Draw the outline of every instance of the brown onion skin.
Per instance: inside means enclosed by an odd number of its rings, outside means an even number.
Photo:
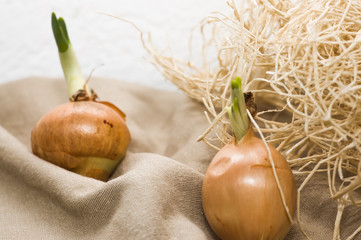
[[[109,103],[90,101],[77,101],[63,104],[57,107],[46,114],[38,121],[31,134],[31,146],[34,154],[43,159],[74,172],[106,182],[119,163],[125,156],[130,140],[130,133],[125,122],[125,115],[113,105]],[[100,163],[104,166],[91,166],[90,158],[96,158],[107,159]]]
[[[207,220],[216,234],[223,240],[256,240],[263,239],[276,240],[283,239],[288,232],[292,224],[289,219],[282,202],[281,197],[272,170],[267,149],[263,141],[254,135],[252,128],[249,128],[246,134],[237,145],[235,138],[222,148],[214,157],[206,173],[203,184],[202,191],[202,200],[204,212]],[[287,162],[279,152],[269,145],[276,170],[289,211],[293,219],[296,208],[296,187],[294,178],[291,170]]]

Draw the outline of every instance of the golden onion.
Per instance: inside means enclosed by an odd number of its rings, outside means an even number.
[[[232,83],[232,94],[234,101],[233,105],[228,110],[232,127],[235,137],[218,152],[211,162],[205,176],[202,188],[202,200],[203,208],[206,218],[214,232],[223,240],[259,240],[263,239],[276,240],[283,239],[290,229],[296,208],[296,186],[292,172],[287,162],[280,153],[255,135],[249,121],[241,87],[240,79],[235,79]],[[271,163],[270,154],[272,158]]]
[[[87,83],[82,74],[81,69],[70,41],[65,22],[62,18],[57,18],[54,12],[52,15],[52,28],[59,52],[60,61],[62,66],[67,85],[70,102],[60,105],[43,116],[37,123],[31,133],[31,145],[33,153],[39,157],[52,163],[69,170],[82,175],[104,181],[107,181],[125,155],[130,141],[130,133],[125,122],[125,114],[112,103],[95,101],[97,96],[92,90],[88,88]]]
[[[130,141],[130,134],[125,122],[125,118],[110,107],[100,102],[90,101],[68,102],[57,107],[43,116],[37,123],[31,134],[31,144],[33,153],[43,159],[69,170],[80,174],[86,176],[101,180],[106,181],[113,172],[119,163],[124,157]]]

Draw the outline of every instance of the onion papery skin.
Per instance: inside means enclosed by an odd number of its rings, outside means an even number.
[[[116,168],[119,163],[125,156],[131,138],[129,130],[125,122],[125,118],[116,110],[112,104],[108,105],[101,102],[91,101],[77,101],[63,104],[57,107],[46,114],[38,121],[31,133],[31,146],[34,154],[43,159],[64,168],[82,175],[104,181],[107,181]]]
[[[254,135],[252,128],[249,128],[243,138],[237,144],[235,138],[224,146],[215,156],[210,164],[205,176],[202,189],[202,202],[205,215],[211,227],[218,236],[224,240],[258,240],[263,239],[276,240],[283,239],[288,232],[292,224],[289,219],[286,211],[282,202],[281,196],[273,173],[269,158],[267,149],[263,141]],[[294,178],[291,170],[288,164],[281,154],[271,146],[269,145],[272,157],[289,212],[293,218],[295,213],[296,205],[296,187]]]

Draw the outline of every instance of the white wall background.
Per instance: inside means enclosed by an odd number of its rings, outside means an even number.
[[[56,45],[51,31],[51,11],[63,17],[67,24],[70,38],[86,77],[96,66],[103,65],[95,70],[93,77],[106,77],[140,83],[164,89],[175,89],[173,85],[164,78],[149,61],[150,57],[141,44],[139,33],[131,25],[98,13],[107,12],[136,23],[145,32],[151,32],[154,44],[163,49],[168,43],[176,56],[183,59],[187,59],[187,48],[191,29],[203,18],[209,15],[214,11],[230,12],[225,0],[87,0],[60,0],[56,1],[44,0],[0,0],[0,84],[30,76],[40,76],[59,77],[63,76],[58,57]]]

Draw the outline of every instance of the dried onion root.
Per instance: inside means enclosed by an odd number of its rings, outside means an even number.
[[[299,1],[244,0],[237,5],[234,1],[228,3],[233,14],[216,13],[206,18],[195,28],[200,30],[204,43],[199,54],[204,61],[200,63],[183,61],[168,56],[152,47],[152,43],[144,45],[152,57],[153,62],[166,78],[171,81],[192,98],[203,103],[207,109],[206,116],[210,125],[199,138],[214,148],[219,149],[231,139],[229,121],[226,116],[225,109],[230,103],[230,80],[239,75],[245,81],[244,86],[245,91],[251,91],[255,94],[258,106],[263,106],[256,119],[267,142],[276,147],[287,159],[295,174],[305,174],[305,179],[298,190],[298,205],[305,187],[318,171],[327,174],[331,197],[337,201],[338,209],[334,229],[334,239],[340,239],[341,216],[345,207],[352,204],[357,207],[361,205],[361,200],[355,199],[354,191],[361,186],[361,111],[359,107],[361,102],[361,7],[359,1],[333,1],[329,0]],[[347,238],[351,239],[361,231],[361,225]],[[207,57],[214,48],[216,52],[215,58]],[[300,211],[298,207],[298,221],[301,227]]]

